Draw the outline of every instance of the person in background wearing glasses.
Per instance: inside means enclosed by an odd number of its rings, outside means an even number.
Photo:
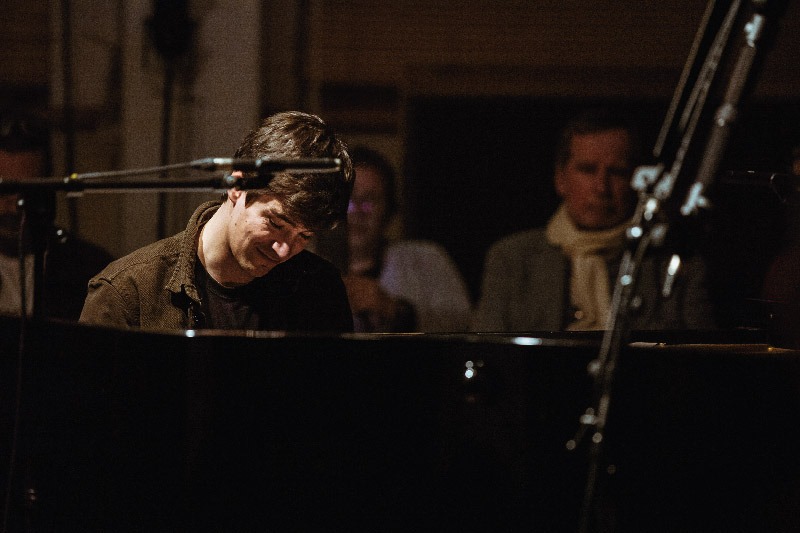
[[[42,317],[77,320],[81,311],[89,279],[112,260],[112,256],[100,247],[71,235],[62,228],[47,229]],[[25,265],[25,311],[29,316],[33,310],[34,280],[34,258],[31,249],[29,225],[25,226],[20,239],[23,214],[18,205],[19,195],[0,195],[0,313],[4,315],[20,315],[22,308],[22,289],[20,271],[20,254]],[[49,133],[46,121],[35,115],[16,111],[0,110],[0,178],[7,182],[50,175]]]
[[[316,232],[331,229],[345,218],[353,180],[353,173],[346,145],[323,120],[314,115],[295,111],[273,114],[247,135],[235,154],[235,158],[338,158],[342,162],[338,172],[276,173],[264,188],[243,190],[236,188],[229,189],[220,201],[207,202],[199,206],[190,219],[185,231],[142,248],[112,263],[90,281],[88,295],[80,318],[82,322],[128,328],[162,329],[217,329],[328,332],[336,333],[353,331],[352,317],[339,271],[329,262],[304,249]]]
[[[460,332],[468,329],[471,306],[465,282],[454,262],[442,246],[430,241],[403,239],[389,239],[388,230],[398,210],[395,172],[392,166],[382,154],[365,147],[356,147],[351,150],[355,175],[354,191],[348,208],[347,225],[347,255],[344,279],[353,312],[356,332]]]

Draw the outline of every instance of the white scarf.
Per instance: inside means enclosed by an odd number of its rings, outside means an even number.
[[[573,224],[563,203],[547,224],[545,236],[550,243],[561,248],[571,261],[570,294],[570,302],[576,309],[576,320],[567,326],[567,330],[596,330],[605,329],[610,309],[611,294],[607,261],[620,253],[624,246],[627,223],[607,230],[589,231],[580,230]]]
[[[0,313],[4,314],[17,315],[20,313],[20,305],[21,299],[19,267],[19,258],[0,254]],[[33,255],[27,255],[25,259],[26,271],[25,279],[26,281],[26,310],[30,316],[32,310],[33,300],[34,278],[33,274],[34,264],[34,259]]]

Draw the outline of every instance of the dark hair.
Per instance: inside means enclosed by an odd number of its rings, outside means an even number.
[[[621,129],[627,131],[630,138],[631,156],[631,164],[636,165],[639,161],[641,148],[637,129],[629,118],[621,114],[606,108],[588,109],[574,117],[560,130],[557,142],[555,157],[556,168],[566,164],[571,155],[570,150],[573,137],[577,135],[582,135],[612,130]]]
[[[338,158],[341,162],[341,171],[333,173],[309,173],[297,174],[277,173],[265,188],[247,191],[247,202],[251,201],[263,194],[273,195],[281,201],[288,216],[312,231],[334,228],[345,219],[354,178],[351,160],[345,144],[319,116],[296,111],[276,113],[264,119],[259,127],[247,134],[235,154],[235,158],[259,158],[274,157],[297,158]]]
[[[386,219],[387,221],[394,215],[398,208],[398,204],[396,178],[396,173],[394,168],[387,158],[377,151],[365,146],[356,146],[351,149],[350,153],[354,169],[359,166],[370,167],[374,169],[381,177],[383,181],[384,191],[384,200],[386,207]]]

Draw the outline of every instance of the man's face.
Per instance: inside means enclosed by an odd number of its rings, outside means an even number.
[[[43,155],[39,151],[9,152],[0,149],[0,177],[5,181],[14,181],[26,178],[42,176],[44,167]],[[18,195],[0,195],[0,250],[15,250],[17,245],[20,219],[20,215],[17,208]]]
[[[373,167],[360,165],[355,168],[356,175],[348,211],[348,243],[351,248],[360,249],[378,247],[382,240],[385,227],[387,212],[385,184],[379,173]]]
[[[246,205],[246,193],[228,193],[234,203],[227,229],[227,242],[234,259],[251,280],[265,275],[274,267],[301,252],[313,236],[313,232],[303,227],[286,215],[281,202],[272,195],[262,195]]]
[[[556,169],[555,182],[556,189],[573,221],[581,230],[598,230],[610,228],[623,222],[629,217],[634,196],[630,187],[631,173],[631,143],[629,134],[624,129],[612,129],[593,133],[572,136],[570,148],[570,157],[566,163]]]

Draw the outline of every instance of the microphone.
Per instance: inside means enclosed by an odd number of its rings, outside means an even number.
[[[292,174],[319,173],[331,173],[339,171],[341,167],[341,160],[337,158],[267,158],[249,159],[227,158],[207,158],[190,162],[190,167],[206,171],[224,171],[229,173],[223,179],[222,185],[227,188],[249,189],[265,187],[276,173],[282,172]],[[251,175],[245,176],[234,176],[230,173],[240,171]]]
[[[250,159],[228,158],[205,158],[191,162],[190,167],[208,171],[231,171],[254,172],[261,177],[279,172],[294,173],[330,173],[339,171],[341,166],[341,160],[337,158],[266,158]]]
[[[332,173],[341,170],[341,160],[337,158],[271,158],[249,159],[225,158],[206,158],[192,161],[157,167],[102,172],[74,173],[65,177],[33,178],[15,179],[0,177],[0,194],[40,191],[66,191],[70,193],[81,193],[87,190],[94,192],[108,192],[132,189],[165,190],[204,190],[236,187],[241,189],[265,187],[278,172],[293,174],[320,173]],[[132,177],[186,168],[212,172],[225,171],[229,173],[221,180],[215,179],[210,180],[172,179],[156,178],[131,180]],[[240,171],[249,175],[239,177],[229,174]]]

